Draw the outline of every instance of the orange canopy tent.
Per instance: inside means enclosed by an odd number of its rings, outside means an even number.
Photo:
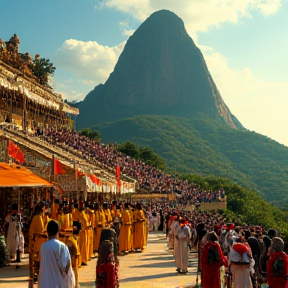
[[[10,165],[6,163],[0,163],[0,188],[7,187],[52,187],[53,185],[47,181],[41,178],[34,174],[29,170],[27,168],[15,165]]]

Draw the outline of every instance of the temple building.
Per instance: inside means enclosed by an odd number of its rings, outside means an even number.
[[[79,112],[77,108],[72,107],[65,103],[61,95],[54,92],[49,88],[39,84],[31,78],[24,76],[24,74],[1,61],[0,62],[0,123],[3,122],[14,124],[21,130],[28,132],[38,129],[46,129],[49,127],[66,127],[73,130],[75,119]]]

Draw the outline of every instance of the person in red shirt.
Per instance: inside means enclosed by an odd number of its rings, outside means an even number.
[[[220,267],[226,264],[227,266],[227,260],[224,255],[218,242],[218,238],[215,232],[209,232],[207,235],[207,241],[203,248],[201,263],[202,265],[202,277],[201,281],[202,285],[202,288],[221,288],[220,273]]]
[[[287,279],[288,273],[288,258],[287,254],[283,251],[284,249],[284,243],[282,239],[278,237],[274,237],[272,240],[271,247],[271,255],[267,263],[267,282],[270,288],[288,288],[288,283]]]

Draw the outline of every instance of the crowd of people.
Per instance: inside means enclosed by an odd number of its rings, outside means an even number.
[[[81,135],[75,131],[71,131],[65,128],[54,129],[50,128],[49,130],[40,133],[42,138],[47,142],[67,150],[72,148],[77,155],[89,162],[107,170],[114,171],[116,166],[120,166],[121,174],[125,175],[136,180],[139,190],[145,190],[150,192],[163,193],[174,193],[181,195],[180,201],[187,205],[205,202],[217,202],[222,200],[225,196],[225,192],[221,190],[213,191],[205,191],[190,183],[186,180],[180,179],[172,175],[164,173],[164,172],[139,160],[134,159],[118,151],[114,145],[106,145],[97,141],[88,139],[86,136]]]
[[[102,231],[113,228],[115,234],[113,242],[115,259],[117,259],[117,255],[125,255],[130,252],[143,250],[147,243],[148,229],[148,220],[140,202],[133,205],[129,203],[120,203],[118,204],[116,200],[111,203],[93,203],[89,202],[71,203],[64,201],[60,203],[59,199],[56,199],[51,207],[47,204],[50,202],[41,201],[35,206],[32,216],[29,222],[29,239],[28,243],[29,253],[33,255],[34,278],[34,282],[39,281],[39,287],[59,287],[52,280],[58,281],[59,275],[48,279],[40,274],[44,267],[54,267],[53,275],[59,272],[52,263],[47,263],[47,255],[43,258],[41,250],[45,242],[53,236],[56,239],[49,231],[48,225],[51,221],[55,221],[59,227],[57,234],[59,241],[66,244],[70,252],[70,256],[65,256],[65,262],[70,261],[69,267],[60,270],[69,272],[72,285],[66,287],[77,287],[78,279],[78,268],[88,265],[88,262],[99,253],[103,235]],[[24,240],[19,248],[18,238],[23,240],[24,236],[22,232],[15,229],[17,222],[13,222],[12,218],[18,208],[14,202],[11,209],[7,215],[4,222],[1,226],[5,233],[6,237],[6,252],[3,257],[8,257],[9,262],[17,262],[16,257],[17,251],[24,252]],[[115,283],[118,282],[115,275]],[[2,259],[4,264],[6,259]],[[51,230],[55,231],[55,227]],[[101,287],[100,284],[96,287]]]
[[[149,231],[161,231],[166,234],[169,248],[173,252],[177,274],[188,274],[189,255],[194,248],[198,253],[198,268],[203,288],[222,288],[226,286],[236,288],[255,288],[266,282],[272,288],[288,287],[288,259],[284,251],[284,243],[275,230],[257,226],[238,226],[227,222],[224,217],[216,212],[211,213],[185,209],[189,203],[197,207],[198,203],[221,201],[225,196],[225,191],[205,191],[186,181],[165,173],[155,168],[121,153],[112,145],[106,145],[82,136],[78,133],[62,128],[37,131],[37,135],[47,142],[67,150],[72,148],[77,155],[101,168],[115,171],[116,166],[121,166],[121,173],[137,180],[140,189],[166,194],[173,192],[178,195],[174,201],[154,203],[144,200],[132,204],[114,200],[110,203],[80,202],[55,201],[50,208],[43,200],[35,206],[29,225],[29,253],[33,255],[36,265],[34,281],[39,281],[39,287],[51,287],[51,282],[62,279],[67,287],[77,287],[79,268],[87,265],[92,258],[98,256],[97,273],[97,287],[108,281],[113,281],[113,287],[118,287],[118,255],[124,256],[132,252],[145,250]],[[24,245],[21,224],[12,208],[3,225],[7,245],[5,254],[1,253],[4,243],[0,241],[0,258],[2,254],[11,261],[16,261],[24,250]],[[49,274],[61,273],[53,278],[42,277],[44,267],[56,266],[51,264],[55,259],[48,259],[50,250],[61,249],[61,269],[52,269]],[[114,231],[110,239],[113,244],[106,257],[101,257],[101,253],[105,254],[106,248],[102,245],[106,229]],[[110,278],[105,270],[109,264]],[[48,239],[54,240],[46,245]],[[5,262],[0,259],[0,264]]]
[[[119,287],[118,273],[119,255],[124,256],[132,252],[142,252],[146,246],[149,231],[159,231],[166,235],[168,246],[175,258],[175,267],[178,274],[188,273],[190,251],[198,252],[198,269],[203,288],[221,288],[225,287],[242,288],[253,288],[264,283],[268,283],[270,288],[288,287],[288,259],[284,251],[284,243],[275,229],[266,229],[260,226],[242,226],[227,222],[224,216],[215,212],[206,212],[186,210],[181,210],[176,202],[163,201],[154,203],[144,200],[133,203],[120,202],[115,200],[110,203],[72,202],[60,201],[56,199],[51,207],[47,207],[47,203],[42,201],[35,205],[33,214],[29,224],[29,252],[34,255],[34,263],[38,263],[34,276],[35,282],[39,281],[39,287],[52,287],[60,278],[66,283],[64,287],[77,287],[78,279],[78,269],[83,266],[89,265],[89,261],[94,257],[98,256],[97,271],[97,287],[102,287],[101,283],[113,279],[113,287]],[[14,204],[10,213],[1,227],[5,230],[7,243],[9,247],[8,256],[12,262],[17,259],[17,250],[23,252],[24,247],[22,231],[16,228],[19,223],[12,220],[17,209]],[[102,258],[100,254],[105,252],[102,246],[106,230],[114,231],[110,239],[113,243],[112,253],[109,249],[109,260]],[[48,251],[54,250],[61,251],[61,269],[54,269],[58,266],[50,265],[55,260]],[[114,267],[109,274],[105,269],[108,264]],[[14,243],[10,240],[17,239]]]
[[[169,248],[173,250],[177,272],[186,274],[188,265],[188,256],[192,247],[197,247],[198,257],[198,271],[201,275],[201,288],[222,288],[226,287],[239,288],[254,288],[258,287],[283,288],[288,288],[288,257],[284,251],[284,242],[280,237],[279,233],[274,229],[266,229],[260,226],[236,226],[232,223],[226,223],[225,218],[217,213],[195,212],[191,213],[189,212],[173,211],[167,219],[167,232],[169,239]]]

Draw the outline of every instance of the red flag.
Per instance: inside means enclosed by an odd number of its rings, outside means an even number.
[[[90,179],[91,179],[93,183],[95,183],[99,186],[103,185],[102,184],[102,182],[93,174],[90,175]]]
[[[16,161],[17,159],[19,163],[23,164],[24,162],[24,155],[22,151],[21,152],[20,147],[17,151],[16,156]]]
[[[8,153],[11,157],[15,158],[13,157],[15,156],[17,152],[17,148],[13,141],[11,140],[9,140],[9,143],[7,149],[8,147]]]
[[[120,180],[120,173],[121,175],[120,167],[121,166],[117,165],[116,170],[116,179],[119,180]]]
[[[24,155],[20,148],[15,144],[14,143],[12,140],[9,140],[9,143],[7,149],[8,147],[8,154],[15,159],[20,163],[23,164],[24,162]]]
[[[78,178],[85,175],[86,174],[80,171],[76,168],[75,169],[76,178],[78,181]]]
[[[61,163],[61,162],[54,157],[54,173],[55,175],[64,174],[65,172]]]
[[[117,165],[116,170],[116,176],[117,186],[120,190],[121,186],[120,176],[121,172],[120,167],[121,166]]]

